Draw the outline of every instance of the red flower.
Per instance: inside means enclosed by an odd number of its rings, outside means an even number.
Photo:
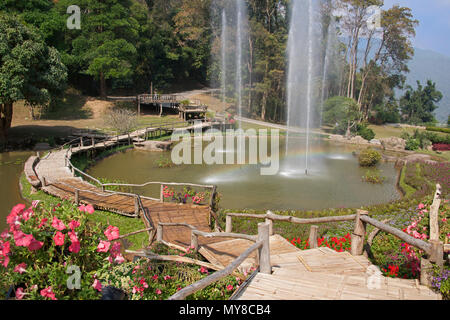
[[[55,235],[54,238],[53,237],[56,246],[62,246],[64,245],[65,235],[58,231]]]

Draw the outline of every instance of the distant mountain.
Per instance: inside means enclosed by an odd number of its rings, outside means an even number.
[[[450,57],[441,54],[433,51],[416,48],[414,58],[410,61],[409,66],[410,72],[407,76],[407,84],[411,85],[413,88],[417,88],[416,80],[418,80],[424,85],[429,78],[436,83],[437,89],[442,92],[444,97],[439,104],[439,109],[435,110],[436,119],[442,123],[447,123],[447,119],[450,113]],[[397,96],[400,97],[400,91]]]

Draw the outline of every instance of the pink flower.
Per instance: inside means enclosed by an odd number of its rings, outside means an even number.
[[[93,214],[95,211],[92,205],[88,204],[90,205],[81,205],[77,208],[82,212],[86,212],[90,214]]]
[[[152,279],[156,281],[158,279],[158,275],[154,275],[153,277],[152,275]]]
[[[97,248],[97,252],[103,252],[105,253],[109,251],[111,244],[110,242],[101,240]]]
[[[85,212],[90,213],[88,214],[93,214],[95,211],[92,205],[89,204],[89,206],[88,204],[85,208]]]
[[[71,245],[69,247],[69,251],[74,253],[78,253],[80,250],[80,242],[78,241],[73,241]]]
[[[165,277],[164,275],[164,280],[168,280],[171,279],[171,276],[167,275]]]
[[[47,288],[40,291],[41,296],[49,298],[52,300],[58,300],[55,297],[55,295],[52,290],[52,287],[51,286]]]
[[[20,287],[16,289],[15,295],[17,300],[22,300],[25,295],[24,291],[23,293],[23,288]]]
[[[447,220],[448,219],[444,218],[443,217],[442,222],[446,223],[444,222],[447,222]]]
[[[28,247],[29,250],[32,251],[37,251],[37,250],[41,249],[44,243],[37,240],[33,238],[31,242]]]
[[[24,263],[22,263],[18,265],[14,268],[14,272],[22,274],[27,271],[26,270],[27,265]]]
[[[202,273],[207,273],[205,274],[209,273],[207,268],[206,268],[202,266],[198,271]]]
[[[41,229],[45,224],[46,226],[46,224],[48,220],[47,218],[43,218],[40,223],[38,227],[38,229]]]
[[[114,242],[112,245],[111,250],[111,254],[114,256],[118,256],[116,255],[120,254],[121,250],[121,246],[120,242]]]
[[[110,225],[104,233],[106,237],[107,237],[109,241],[112,241],[118,239],[120,236],[119,232],[119,228],[115,227]]]
[[[4,240],[8,238],[10,235],[8,232],[8,229],[6,229],[0,234],[0,238]]]
[[[81,225],[80,222],[73,220],[68,224],[68,225],[71,230],[73,230],[77,228]]]
[[[15,245],[18,246],[28,247],[30,244],[33,238],[33,235],[29,235],[25,234],[21,231],[17,231],[13,233],[14,241],[15,241]]]
[[[53,227],[58,230],[61,231],[65,229],[66,227],[63,222],[56,217],[53,217],[52,226]]]
[[[116,262],[118,264],[122,264],[125,260],[123,256],[121,255],[123,254],[120,254],[116,256],[114,260],[114,262]]]
[[[228,290],[226,291],[231,291],[235,288],[231,285],[227,285],[226,289]]]
[[[68,233],[69,239],[70,237],[71,242],[78,242],[79,240],[76,233],[72,231],[69,231]]]
[[[100,281],[96,279],[95,279],[93,284],[93,288],[100,292],[102,291],[102,285]]]
[[[421,210],[425,208],[425,205],[422,203],[421,202],[418,206],[418,209]]]
[[[62,246],[64,245],[65,235],[58,231],[53,238],[56,246]]]
[[[148,288],[148,284],[146,282],[144,278],[142,278],[139,282],[144,288]]]
[[[156,289],[156,294],[161,295],[162,293],[163,292],[159,289]]]
[[[37,208],[38,204],[39,206],[40,200],[33,200],[32,203],[32,208]]]
[[[28,221],[32,216],[34,212],[33,212],[32,208],[27,209],[26,211],[24,211],[22,216],[23,216],[24,221]]]

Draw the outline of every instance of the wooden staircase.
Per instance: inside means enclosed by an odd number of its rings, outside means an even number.
[[[237,300],[440,300],[441,296],[425,286],[419,284],[418,280],[410,280],[394,278],[390,278],[375,274],[372,270],[376,270],[365,256],[353,256],[347,252],[339,253],[327,248],[319,248],[310,250],[271,255],[272,275],[259,273],[239,290],[233,298]]]

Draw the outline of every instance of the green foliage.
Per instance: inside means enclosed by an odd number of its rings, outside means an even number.
[[[2,13],[0,16],[0,57],[2,57],[0,64],[0,105],[1,109],[0,126],[1,136],[5,136],[7,130],[11,125],[13,110],[13,103],[19,100],[24,99],[27,105],[31,106],[44,105],[49,103],[54,96],[62,92],[65,86],[67,75],[67,70],[61,61],[61,57],[57,50],[51,47],[47,46],[38,33],[33,28],[25,26],[14,16],[6,15]]]
[[[360,154],[358,158],[360,166],[365,167],[369,167],[377,165],[381,159],[381,154],[377,151],[370,148],[363,150]]]
[[[450,128],[431,127],[427,127],[426,129],[427,131],[438,132],[450,134]]]
[[[438,107],[436,104],[443,98],[442,93],[436,89],[436,83],[429,80],[424,88],[420,82],[421,81],[417,81],[417,88],[415,91],[411,86],[407,86],[407,90],[404,96],[400,100],[400,106],[402,114],[408,123],[419,124],[421,123],[434,122],[435,120],[433,113]]]
[[[405,148],[406,150],[413,151],[420,149],[420,141],[417,139],[411,138],[407,140]]]
[[[375,133],[372,129],[368,128],[367,124],[360,124],[358,125],[357,126],[357,135],[358,135],[367,140],[370,141],[376,137]]]
[[[337,133],[342,134],[347,132],[354,128],[359,120],[360,114],[357,102],[353,99],[342,97],[337,96],[329,99],[325,102],[323,110],[323,122],[330,125],[334,126],[334,132]]]
[[[373,170],[368,170],[363,177],[363,181],[368,182],[374,184],[382,184],[385,180],[386,178],[381,176],[381,172],[379,170],[375,169]]]

